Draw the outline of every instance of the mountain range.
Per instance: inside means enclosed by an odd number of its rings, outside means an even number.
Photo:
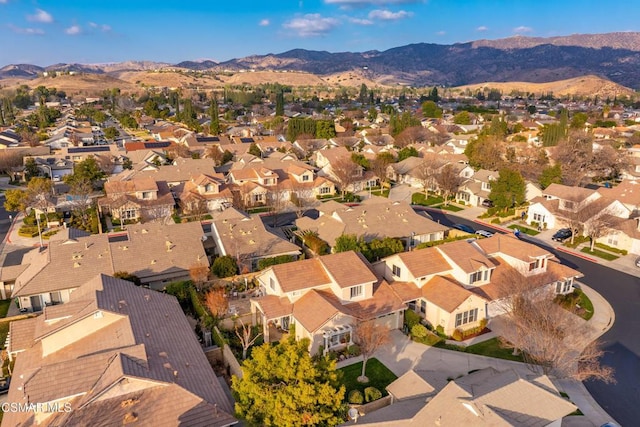
[[[583,34],[546,38],[517,36],[498,40],[483,40],[445,45],[426,43],[411,44],[382,51],[352,52],[332,52],[297,49],[277,54],[255,55],[222,62],[206,61],[186,61],[174,64],[140,61],[132,61],[108,64],[57,64],[46,67],[20,64],[7,66],[0,69],[0,78],[12,77],[33,78],[45,71],[70,71],[101,74],[169,68],[220,72],[248,70],[298,71],[312,73],[320,76],[357,70],[366,74],[368,78],[380,84],[406,84],[418,86],[442,85],[455,86],[485,82],[505,82],[512,81],[547,82],[589,75],[596,75],[630,88],[640,89],[640,32],[620,32],[603,34]]]

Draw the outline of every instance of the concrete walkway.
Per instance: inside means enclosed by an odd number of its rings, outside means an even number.
[[[377,352],[374,356],[388,367],[395,375],[400,376],[412,369],[437,371],[443,373],[450,378],[456,378],[467,374],[472,370],[490,367],[500,371],[512,369],[524,377],[543,372],[539,369],[522,363],[432,347],[412,341],[399,330],[394,330],[391,334],[391,343],[385,348]],[[563,422],[563,426],[600,426],[605,423],[614,420],[598,404],[580,381],[569,379],[561,379],[551,378],[558,390],[568,394],[570,399],[583,413],[585,417],[568,417]],[[612,326],[615,320],[615,315],[611,306],[601,295],[585,285],[581,284],[581,288],[591,300],[594,306],[594,315],[588,322],[593,332],[592,339],[596,339]],[[338,368],[360,362],[361,356],[338,362]]]

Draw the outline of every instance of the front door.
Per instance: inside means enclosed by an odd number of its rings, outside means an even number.
[[[290,330],[289,329],[289,326],[290,320],[289,316],[286,316],[281,318],[281,328],[286,331]]]

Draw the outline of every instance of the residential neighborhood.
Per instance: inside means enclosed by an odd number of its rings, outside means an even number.
[[[612,99],[463,90],[434,86],[401,90],[363,84],[339,96],[276,84],[209,89],[150,87],[136,95],[114,90],[95,97],[23,89],[27,109],[0,90],[0,187],[4,197],[0,220],[3,241],[0,253],[0,333],[8,403],[36,408],[21,412],[2,405],[4,425],[369,425],[373,426],[436,425],[600,426],[615,420],[600,385],[626,380],[631,365],[613,358],[602,336],[629,326],[632,300],[609,290],[610,282],[635,283],[640,275],[640,108],[631,96]]]

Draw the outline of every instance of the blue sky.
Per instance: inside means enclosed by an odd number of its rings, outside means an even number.
[[[296,48],[334,52],[380,50],[420,42],[446,44],[481,39],[496,39],[517,35],[546,36],[640,30],[640,7],[635,1],[619,2],[596,0],[261,0],[228,1],[224,0],[116,0],[104,1],[82,0],[0,0],[0,66],[12,63],[26,63],[48,65],[59,62],[99,63],[132,60],[148,60],[174,63],[186,60],[210,59],[220,61],[256,54],[279,53]]]

